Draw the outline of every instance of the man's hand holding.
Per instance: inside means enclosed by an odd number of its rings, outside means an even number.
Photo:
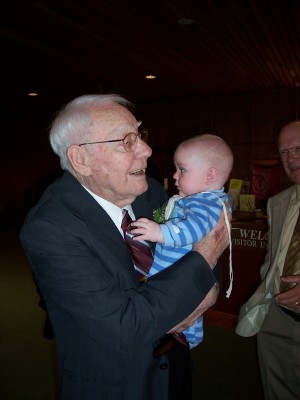
[[[213,230],[199,242],[193,245],[193,250],[199,252],[206,260],[209,265],[213,269],[217,261],[229,244],[229,238],[228,231],[225,219],[224,211],[222,211],[221,215],[217,224]],[[231,213],[227,212],[228,219],[230,223],[232,217]]]

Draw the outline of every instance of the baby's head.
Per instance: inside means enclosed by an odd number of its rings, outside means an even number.
[[[173,176],[180,195],[185,196],[200,192],[221,189],[228,179],[232,169],[233,163],[233,155],[231,149],[221,137],[210,134],[204,134],[193,137],[182,142],[177,148],[174,154],[174,160],[176,171]]]

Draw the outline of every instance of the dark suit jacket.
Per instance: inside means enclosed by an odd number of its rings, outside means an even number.
[[[213,273],[199,253],[192,252],[164,271],[142,284],[136,278],[130,254],[120,233],[108,215],[70,173],[66,173],[47,189],[37,205],[29,212],[20,234],[21,243],[30,261],[35,278],[44,296],[56,338],[58,367],[62,399],[99,400],[166,400],[168,388],[168,369],[161,367],[166,357],[154,359],[152,353],[161,336],[192,312],[203,299],[215,281]],[[157,197],[150,181],[150,190],[135,201],[133,207],[136,217],[143,216],[150,217]]]

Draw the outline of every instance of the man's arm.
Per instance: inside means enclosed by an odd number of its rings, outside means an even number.
[[[222,254],[229,244],[229,237],[225,220],[224,211],[222,211],[221,215],[217,224],[215,228],[206,236],[202,240],[198,242],[193,245],[193,250],[201,254],[213,270],[219,258]],[[231,220],[231,214],[227,213],[230,222]]]
[[[223,210],[217,225],[210,234],[205,237],[204,239],[193,246],[193,250],[198,251],[206,260],[212,269],[216,266],[218,259],[229,244],[229,238]],[[215,304],[219,293],[219,284],[215,283],[204,299],[192,313],[185,319],[169,331],[169,333],[178,332],[178,334],[194,324],[198,317]],[[231,220],[231,213],[228,218]]]
[[[182,332],[193,325],[202,314],[215,304],[216,301],[219,293],[219,285],[215,284],[208,293],[205,298],[199,305],[187,318],[171,329],[168,333],[180,333]]]

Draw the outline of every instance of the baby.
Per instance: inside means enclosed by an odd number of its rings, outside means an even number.
[[[160,224],[142,217],[131,224],[132,228],[131,232],[137,236],[136,240],[149,240],[157,243],[154,256],[154,261],[149,272],[148,278],[173,264],[177,260],[192,249],[192,245],[199,241],[213,229],[217,222],[223,209],[226,213],[224,202],[228,203],[228,197],[224,190],[224,185],[228,179],[233,165],[233,154],[226,142],[218,136],[210,134],[203,134],[191,138],[182,142],[177,148],[174,154],[174,162],[176,170],[173,176],[179,194],[171,197],[166,207],[165,214],[165,223]],[[183,331],[191,349],[201,342],[203,338],[202,317],[196,321],[194,325]]]

